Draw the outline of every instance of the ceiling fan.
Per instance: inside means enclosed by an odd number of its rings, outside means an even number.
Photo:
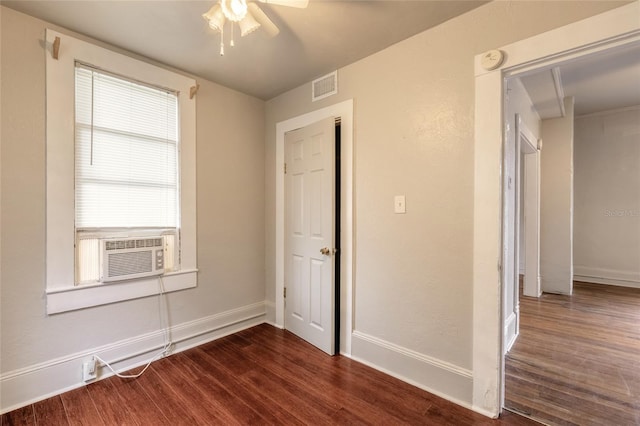
[[[221,33],[220,43],[220,55],[224,56],[224,25],[229,20],[231,32],[230,47],[234,46],[233,32],[234,24],[238,24],[242,37],[262,27],[271,38],[275,36],[280,32],[277,27],[260,8],[254,1],[240,0],[218,0],[214,6],[208,11],[202,15],[208,23],[210,28]],[[262,3],[294,7],[299,8],[306,8],[310,0],[256,0]]]

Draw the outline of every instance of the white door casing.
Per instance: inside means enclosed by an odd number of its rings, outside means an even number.
[[[504,153],[505,180],[503,188],[503,239],[503,254],[504,258],[503,285],[511,287],[505,293],[503,304],[503,319],[504,323],[503,350],[505,354],[511,349],[519,334],[520,315],[519,306],[519,270],[520,258],[524,256],[524,295],[538,297],[540,293],[539,281],[540,269],[539,251],[540,233],[539,154],[537,146],[537,139],[524,123],[520,115],[516,112],[514,121],[516,129],[512,132],[507,126],[505,140],[510,146],[505,147]],[[520,222],[522,216],[524,220],[524,233],[520,232]],[[520,239],[524,239],[524,251],[520,250]],[[514,182],[510,181],[512,173]],[[513,309],[507,310],[508,305]],[[521,186],[521,179],[525,181]],[[507,301],[507,296],[512,299]]]
[[[537,297],[541,296],[540,271],[540,153],[537,140],[533,134],[522,121],[519,117],[516,121],[517,128],[518,146],[523,154],[524,162],[518,166],[524,168],[524,191],[522,195],[524,199],[523,207],[524,213],[524,235],[519,235],[519,238],[524,238],[524,253],[519,253],[519,256],[524,256],[525,265],[524,269],[523,292],[525,296]]]
[[[334,327],[335,299],[334,295],[335,185],[335,119],[330,117],[318,122],[285,134],[285,273],[286,298],[285,303],[285,328],[291,331],[329,354],[334,355],[335,332]]]
[[[341,201],[340,264],[340,353],[351,356],[351,338],[354,327],[353,286],[355,271],[353,261],[355,253],[354,236],[353,175],[354,131],[353,98],[287,119],[276,124],[276,147],[275,170],[283,171],[285,160],[284,138],[287,132],[306,126],[328,117],[340,117],[341,125],[341,150],[340,154],[341,180],[340,197]],[[275,187],[276,195],[274,228],[275,234],[274,257],[275,283],[274,326],[284,328],[284,282],[285,196],[285,174],[278,172],[275,176]]]
[[[503,189],[502,224],[502,245],[503,255],[501,280],[504,287],[503,291],[505,295],[503,303],[504,332],[503,330],[504,353],[508,352],[517,338],[518,328],[518,264],[517,260],[518,198],[519,192],[518,169],[519,151],[517,134],[510,124],[505,125],[503,168],[504,172],[502,185]]]

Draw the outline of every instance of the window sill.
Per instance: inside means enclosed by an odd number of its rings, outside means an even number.
[[[54,314],[117,302],[160,294],[159,277],[151,277],[146,279],[103,284],[97,284],[59,288],[47,291],[47,315]],[[168,273],[162,276],[165,292],[170,292],[197,287],[197,269],[191,269]]]

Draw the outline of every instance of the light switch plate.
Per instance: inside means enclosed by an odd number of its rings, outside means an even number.
[[[406,200],[404,195],[396,195],[394,199],[394,212],[397,214],[402,214],[406,213]]]

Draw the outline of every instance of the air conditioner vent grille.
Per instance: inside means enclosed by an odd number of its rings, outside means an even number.
[[[133,237],[135,238],[111,239],[107,239],[103,240],[102,264],[100,282],[118,281],[139,278],[155,275],[159,275],[164,273],[164,237],[153,237],[145,238]]]
[[[113,240],[105,241],[105,250],[117,250],[137,248],[152,247],[162,247],[162,238],[148,238],[146,239],[133,239]]]
[[[153,251],[149,250],[145,251],[122,253],[114,253],[109,255],[109,266],[108,277],[118,277],[146,272],[153,272]]]
[[[312,82],[312,101],[316,101],[338,93],[337,70],[331,73],[317,79]]]

